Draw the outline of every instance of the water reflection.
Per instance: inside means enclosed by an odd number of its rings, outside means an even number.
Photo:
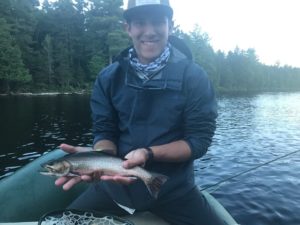
[[[85,95],[60,95],[56,96],[18,96],[0,97],[0,104],[1,108],[0,113],[0,119],[1,155],[5,156],[0,166],[0,178],[12,173],[15,169],[38,157],[45,152],[55,149],[60,143],[65,142],[72,144],[83,145],[90,145],[92,142],[91,125],[89,103],[89,96]]]

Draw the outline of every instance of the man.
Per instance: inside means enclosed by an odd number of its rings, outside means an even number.
[[[103,70],[97,78],[91,98],[91,105],[93,120],[94,143],[93,150],[104,150],[119,157],[127,159],[122,166],[126,168],[131,168],[135,166],[144,166],[147,170],[163,174],[169,177],[168,181],[162,186],[157,199],[151,196],[142,181],[122,176],[100,176],[101,181],[91,187],[72,203],[71,208],[90,209],[102,211],[119,215],[125,213],[123,208],[141,211],[147,210],[161,217],[172,224],[218,225],[222,224],[215,216],[204,198],[194,183],[193,161],[205,154],[210,144],[215,130],[216,104],[213,89],[204,71],[191,60],[191,54],[187,48],[180,40],[170,36],[173,25],[172,20],[173,12],[167,0],[129,0],[127,9],[124,13],[126,30],[134,46],[123,51],[114,63]],[[57,180],[56,185],[62,185],[66,191],[82,180],[88,181],[92,178],[88,176],[73,178],[64,177]],[[81,148],[65,145],[60,147],[67,152],[84,151]]]

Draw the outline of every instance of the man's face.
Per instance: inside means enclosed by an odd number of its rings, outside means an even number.
[[[126,25],[126,30],[132,41],[138,57],[141,63],[148,64],[156,59],[163,51],[168,41],[168,37],[172,29],[172,24],[166,16],[162,16],[144,15],[145,16],[140,16],[133,19]]]

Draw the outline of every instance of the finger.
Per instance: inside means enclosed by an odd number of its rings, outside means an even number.
[[[64,151],[68,152],[69,153],[73,153],[77,152],[75,147],[74,146],[63,143],[61,144],[60,144],[59,148],[60,148]]]
[[[103,175],[102,177],[101,175],[101,180],[106,181],[114,182],[123,184],[127,184],[127,185],[135,181],[137,179],[134,177],[126,177],[117,175],[115,176],[111,176]]]
[[[62,177],[58,178],[55,182],[56,187],[57,186],[61,186],[69,180],[69,178],[67,177]]]
[[[92,182],[93,180],[93,178],[91,176],[87,175],[82,175],[81,178],[81,180],[88,182]]]
[[[106,181],[114,181],[114,178],[113,177],[115,176],[103,175],[100,177],[101,180]]]
[[[87,147],[73,146],[68,144],[62,143],[59,147],[63,150],[69,153],[83,152],[92,151],[92,148],[91,147]]]
[[[66,182],[63,186],[63,190],[67,191],[68,190],[69,190],[75,185],[81,181],[81,177],[75,177]]]
[[[128,160],[128,158],[129,160],[131,156],[131,152],[129,153],[126,155],[125,155],[124,159]]]
[[[130,162],[129,164],[127,159],[126,161],[124,161],[123,160],[122,165],[125,169],[129,169],[130,167]]]
[[[127,184],[127,185],[130,184],[136,180],[136,178],[130,177],[118,176],[114,176],[114,181],[118,183]]]
[[[128,160],[123,161],[122,165],[125,169],[129,169],[134,167],[137,166],[144,164],[142,163],[144,162],[140,162],[135,160],[128,159]]]

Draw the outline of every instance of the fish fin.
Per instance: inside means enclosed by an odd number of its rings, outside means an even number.
[[[158,196],[158,194],[162,186],[168,179],[168,177],[162,174],[152,173],[152,176],[150,180],[146,182],[145,183],[147,188],[152,196],[156,199]]]

